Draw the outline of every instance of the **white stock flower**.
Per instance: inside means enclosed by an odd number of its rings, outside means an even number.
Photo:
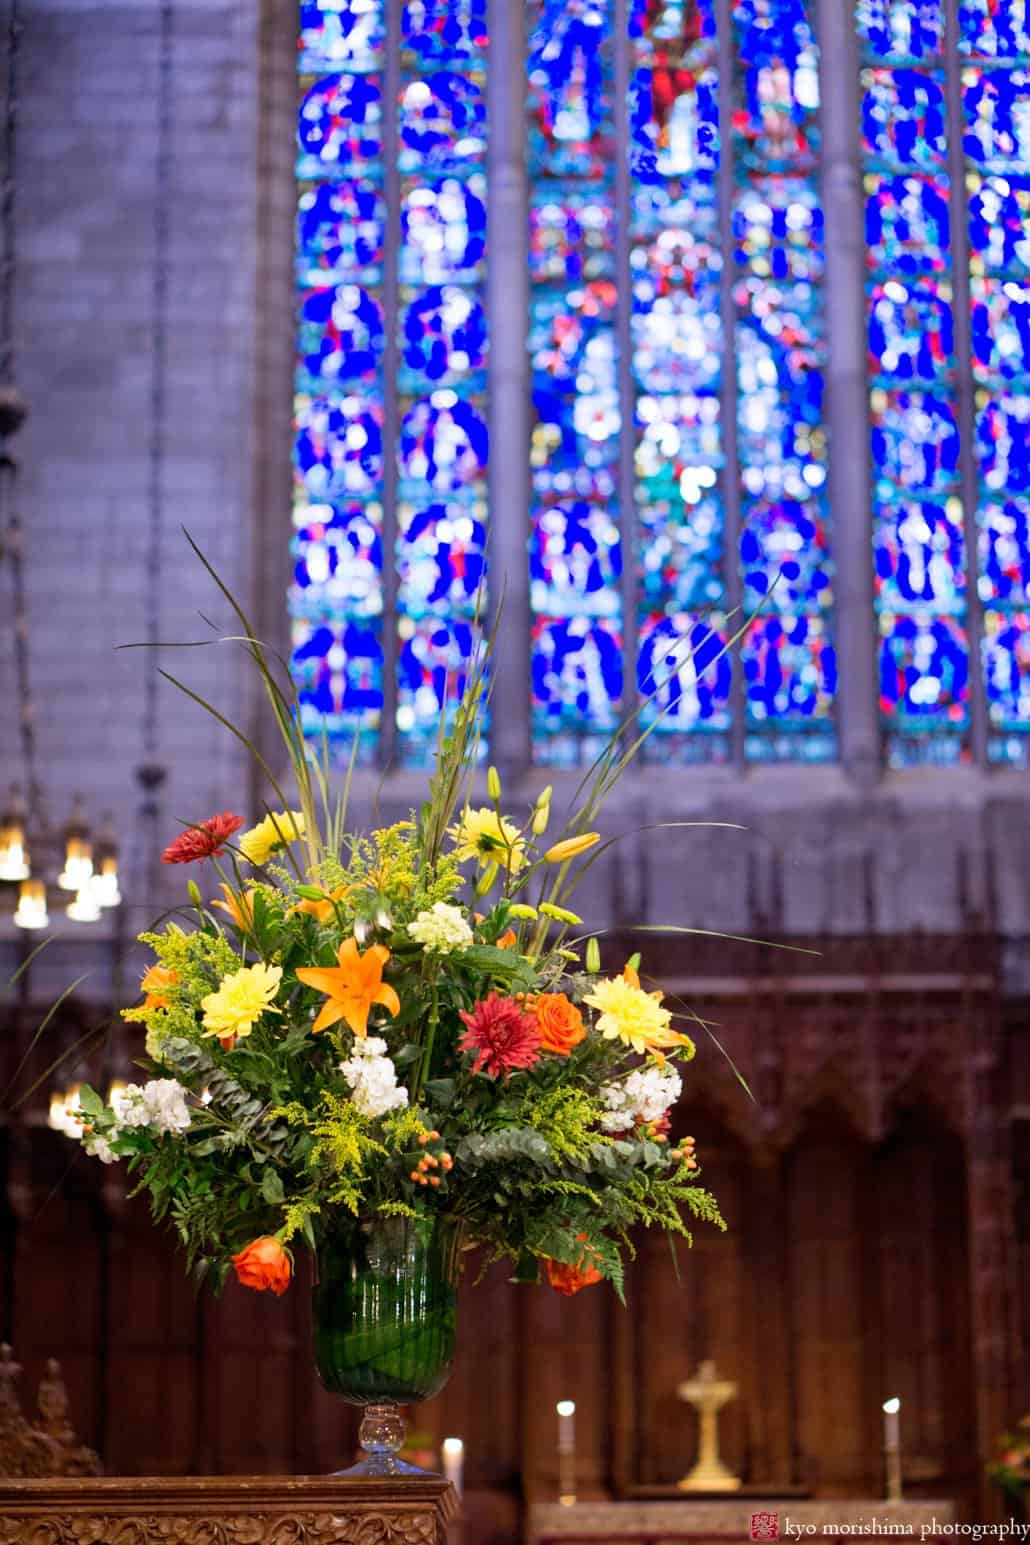
[[[601,1119],[602,1129],[611,1132],[627,1131],[638,1121],[649,1123],[660,1120],[679,1097],[682,1087],[680,1076],[670,1064],[663,1066],[652,1066],[636,1069],[622,1081],[602,1086],[599,1092],[608,1109]]]
[[[444,902],[437,902],[430,909],[420,912],[415,921],[408,925],[408,932],[428,952],[443,954],[471,945],[473,941],[472,930],[460,908]]]
[[[175,1079],[150,1080],[145,1086],[129,1085],[124,1092],[116,1097],[113,1108],[122,1126],[130,1128],[148,1126],[160,1132],[183,1132],[190,1126],[191,1120],[184,1087]]]
[[[406,1106],[408,1102],[408,1091],[402,1086],[398,1088],[394,1064],[387,1054],[387,1042],[374,1036],[355,1040],[351,1057],[340,1064],[340,1069],[352,1090],[352,1102],[360,1113],[373,1120],[393,1109]]]
[[[103,1164],[108,1165],[118,1161],[119,1156],[113,1152],[110,1143],[119,1135],[116,1128],[110,1130],[106,1138],[95,1133],[84,1133],[82,1139],[83,1146],[87,1154],[100,1160]]]

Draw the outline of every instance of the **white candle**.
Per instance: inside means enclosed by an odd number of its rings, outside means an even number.
[[[568,1451],[575,1448],[575,1402],[570,1400],[563,1400],[558,1402],[556,1408],[559,1420],[559,1449]]]
[[[443,1471],[445,1479],[452,1485],[460,1496],[462,1492],[464,1443],[460,1437],[448,1437],[443,1440],[442,1447]]]
[[[900,1412],[901,1402],[899,1398],[893,1397],[883,1403],[884,1420],[884,1445],[886,1450],[893,1451],[900,1449]]]

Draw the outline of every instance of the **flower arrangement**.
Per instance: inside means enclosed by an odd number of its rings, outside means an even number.
[[[518,1280],[545,1279],[564,1295],[606,1278],[621,1292],[623,1261],[636,1226],[657,1227],[689,1241],[691,1220],[724,1226],[713,1197],[699,1185],[693,1140],[669,1141],[669,1116],[695,1048],[660,992],[642,986],[637,958],[602,972],[598,942],[569,905],[574,891],[605,846],[592,823],[630,754],[612,741],[563,829],[553,830],[550,789],[517,816],[506,807],[497,771],[487,773],[487,803],[472,799],[490,648],[470,674],[450,732],[441,736],[426,801],[408,820],[364,834],[347,829],[347,786],[334,798],[327,763],[302,740],[290,688],[281,687],[242,612],[236,609],[292,759],[296,809],[271,779],[280,804],[250,829],[229,810],[186,829],[163,853],[167,863],[198,865],[187,908],[142,939],[155,957],[125,1018],[145,1028],[148,1079],[108,1105],[89,1087],[81,1091],[84,1148],[104,1164],[125,1159],[158,1218],[171,1220],[198,1278],[220,1286],[232,1269],[245,1286],[282,1294],[291,1282],[294,1249],[301,1241],[316,1252],[340,1220],[357,1217],[423,1218],[444,1212],[489,1259],[511,1258]]]
[[[1008,1493],[1020,1495],[1030,1487],[1030,1414],[1021,1419],[1016,1430],[1000,1434],[996,1446],[996,1458],[988,1467],[988,1474],[997,1485]]]

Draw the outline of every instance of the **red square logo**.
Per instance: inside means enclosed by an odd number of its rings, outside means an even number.
[[[778,1541],[779,1535],[778,1512],[758,1512],[750,1515],[749,1537],[751,1541],[759,1542]]]

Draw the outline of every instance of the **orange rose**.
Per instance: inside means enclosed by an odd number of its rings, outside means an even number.
[[[253,1241],[232,1258],[238,1279],[242,1285],[259,1291],[270,1290],[281,1297],[289,1287],[292,1271],[290,1257],[278,1240],[270,1236],[263,1236]]]
[[[540,1029],[543,1048],[557,1055],[566,1056],[585,1038],[586,1030],[582,1016],[578,1008],[563,994],[540,994],[533,1000],[533,1009]]]
[[[589,1252],[585,1252],[576,1265],[560,1263],[550,1259],[546,1259],[546,1274],[549,1285],[557,1292],[565,1296],[573,1296],[585,1287],[592,1285],[602,1280],[602,1273],[593,1265]],[[578,1235],[580,1241],[585,1241],[586,1235]]]

